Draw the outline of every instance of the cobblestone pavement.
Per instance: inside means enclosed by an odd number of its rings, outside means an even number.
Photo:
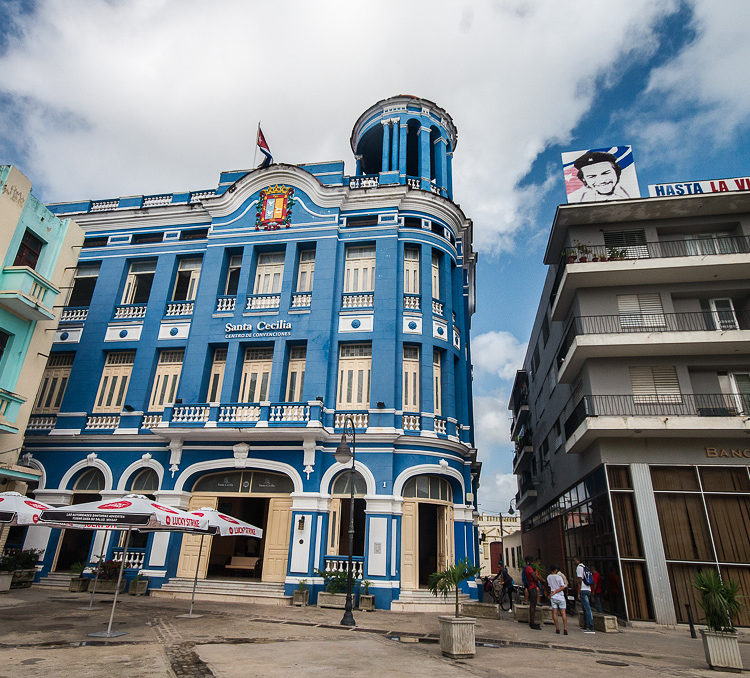
[[[114,628],[128,633],[113,639],[91,639],[87,633],[106,628],[112,596],[103,595],[92,611],[80,610],[88,595],[33,588],[0,596],[0,678],[23,675],[57,678],[66,674],[87,677],[245,678],[249,676],[360,676],[434,678],[436,672],[452,676],[549,676],[550,671],[567,671],[579,676],[674,676],[679,677],[721,675],[707,670],[700,640],[691,639],[686,628],[634,627],[615,634],[586,635],[571,626],[569,636],[556,635],[550,625],[537,632],[509,619],[477,621],[477,656],[457,662],[441,656],[438,644],[439,625],[437,613],[355,612],[356,628],[340,627],[340,610],[280,607],[240,603],[198,602],[195,609],[204,616],[191,619],[177,617],[186,611],[186,601],[124,596],[118,606]],[[750,668],[750,635],[741,635],[741,649],[745,665]]]

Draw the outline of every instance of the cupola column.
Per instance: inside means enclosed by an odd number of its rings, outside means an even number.
[[[405,180],[406,172],[406,168],[407,160],[406,162],[407,140],[407,123],[403,120],[399,125],[399,145],[398,166],[400,178]]]
[[[448,182],[447,167],[447,156],[446,152],[447,148],[447,141],[441,136],[435,143],[436,172],[437,184],[441,189],[441,193],[447,195]]]
[[[392,171],[399,170],[399,123],[398,119],[391,119],[392,131],[392,138],[391,157],[390,170]]]
[[[361,176],[362,174],[362,156],[361,154],[359,155],[355,155],[355,176]]]
[[[384,172],[388,171],[389,167],[390,136],[390,121],[384,119],[381,123],[383,127],[383,135],[382,156],[381,171]]]
[[[421,186],[423,190],[430,190],[430,127],[419,126],[419,169],[421,181]]]

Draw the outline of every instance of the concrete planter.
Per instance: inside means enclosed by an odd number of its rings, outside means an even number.
[[[535,617],[536,623],[543,624],[553,624],[551,607],[537,605],[535,613]],[[514,618],[518,623],[529,623],[529,604],[515,604],[513,608]]]
[[[594,625],[594,629],[599,632],[608,633],[615,633],[619,632],[619,626],[616,616],[592,611]],[[579,627],[583,628],[584,624],[584,618],[583,611],[578,611],[578,621]]]
[[[456,659],[473,657],[476,653],[475,638],[475,619],[467,617],[440,616],[439,620],[440,624],[440,647],[443,655]]]
[[[0,573],[0,593],[7,593],[10,589],[13,577],[13,573],[4,571]]]
[[[371,594],[360,594],[358,604],[358,609],[361,610],[371,611],[375,609],[375,596]]]
[[[15,570],[13,573],[11,588],[27,588],[31,586],[36,573],[36,569],[26,569],[22,570]]]
[[[706,660],[711,669],[715,669],[740,672],[743,668],[742,660],[739,649],[737,634],[730,632],[719,632],[700,629]]]
[[[499,604],[476,602],[461,603],[461,612],[475,618],[482,618],[497,619],[501,618],[501,609]],[[528,608],[526,612],[528,622]]]
[[[317,605],[322,608],[324,607],[328,608],[345,609],[346,603],[346,594],[342,593],[330,593],[322,591],[318,593],[318,598]]]
[[[129,595],[138,596],[144,596],[148,594],[149,579],[132,579],[129,584],[128,591]]]
[[[301,590],[293,590],[293,606],[308,606],[309,602],[309,589]]]
[[[89,586],[91,580],[85,578],[75,577],[71,579],[69,585],[69,592],[85,592],[88,590]]]
[[[117,579],[107,580],[101,580],[101,578],[98,582],[96,592],[99,593],[114,593],[117,587]],[[126,581],[123,579],[120,584],[119,593],[125,592]]]

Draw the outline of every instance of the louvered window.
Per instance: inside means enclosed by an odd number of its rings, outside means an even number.
[[[259,255],[257,264],[255,282],[253,294],[276,294],[280,293],[284,267],[284,252],[278,252],[276,253],[264,253]]]
[[[432,295],[434,299],[440,299],[440,257],[437,253],[433,253],[432,256],[431,270],[432,288]]]
[[[59,412],[62,399],[69,380],[73,362],[74,354],[52,354],[49,359],[42,380],[40,388],[33,411],[34,414],[54,414]]]
[[[245,356],[241,378],[239,402],[262,402],[267,400],[270,377],[272,369],[273,348],[248,348],[245,352]]]
[[[672,366],[655,366],[651,367],[629,367],[634,403],[681,403],[682,399],[676,369]]]
[[[375,256],[375,245],[368,246],[351,246],[346,249],[344,293],[366,292],[370,292],[374,291],[374,275],[376,259]]]
[[[416,247],[406,247],[404,251],[404,294],[419,294],[420,286],[420,250]]]
[[[371,355],[371,344],[345,344],[340,347],[337,408],[369,409],[370,399]]]
[[[434,412],[436,415],[440,415],[442,410],[442,372],[441,367],[442,359],[441,352],[435,348],[433,351],[433,380]]]
[[[608,256],[616,258],[626,258],[631,259],[648,258],[649,254],[644,230],[630,230],[632,231],[612,232],[604,232],[604,241]]]
[[[162,411],[165,406],[173,404],[175,399],[179,382],[183,360],[184,350],[165,350],[160,353],[149,405],[149,411]]]
[[[107,356],[95,402],[93,413],[100,413],[121,412],[132,370],[135,352],[110,352]]]
[[[306,361],[306,346],[295,346],[290,349],[288,372],[286,395],[286,402],[302,402],[302,397],[304,384]]]
[[[420,412],[420,352],[418,346],[403,346],[402,375],[402,406],[404,412]]]
[[[621,329],[649,327],[664,327],[666,323],[661,300],[661,296],[657,293],[649,293],[645,294],[633,294],[617,295],[617,301]]]
[[[226,365],[227,349],[223,347],[214,349],[212,365],[209,380],[207,399],[208,402],[213,403],[220,401],[224,374]]]
[[[313,288],[313,284],[315,265],[315,249],[307,249],[300,251],[297,281],[297,292],[311,292]]]

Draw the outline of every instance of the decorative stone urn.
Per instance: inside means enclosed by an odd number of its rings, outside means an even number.
[[[475,638],[475,629],[476,619],[467,617],[440,616],[440,647],[443,655],[456,659],[473,657],[476,653]]]
[[[700,632],[702,637],[705,656],[708,664],[711,669],[734,671],[738,672],[742,671],[743,667],[742,659],[740,653],[737,634],[732,632],[722,632],[705,630],[701,629]]]

